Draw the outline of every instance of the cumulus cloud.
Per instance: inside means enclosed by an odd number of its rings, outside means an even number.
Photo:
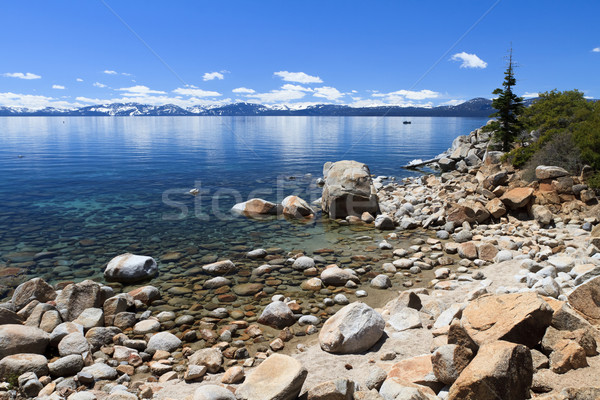
[[[63,90],[65,89],[65,86],[61,85],[54,84],[53,86],[52,84],[52,89],[56,89]]]
[[[284,84],[281,88],[281,89],[286,90],[293,90],[300,91],[313,92],[314,90],[310,88],[299,85],[289,84]]]
[[[320,77],[316,76],[312,76],[307,74],[303,72],[298,72],[278,71],[273,74],[280,77],[285,81],[308,84],[306,83],[321,83],[323,82]]]
[[[153,90],[146,86],[141,85],[137,85],[135,86],[116,89],[115,90],[126,92],[124,95],[127,96],[134,96],[154,94],[163,94],[167,93],[163,91]]]
[[[452,61],[460,61],[461,63],[460,68],[480,68],[482,69],[487,67],[487,63],[481,59],[475,54],[471,54],[464,52],[454,54],[451,58]]]
[[[25,73],[20,72],[16,72],[14,73],[3,73],[2,76],[6,77],[22,79],[27,80],[39,79],[42,77],[39,75],[37,75],[29,72]]]
[[[600,53],[600,47],[595,47],[597,48],[592,49],[592,52],[596,52]]]
[[[96,82],[92,85],[95,87],[101,88],[105,88],[106,86],[106,85],[99,82]]]
[[[76,81],[79,82],[83,82],[83,79],[79,78],[76,78]]]
[[[116,71],[112,70],[104,70],[103,73],[105,74],[114,75],[119,74]]]
[[[273,90],[269,92],[265,93],[256,93],[247,95],[248,98],[253,99],[262,103],[268,104],[279,103],[283,103],[303,98],[307,93],[303,90],[280,89],[278,90]]]
[[[70,109],[83,106],[85,104],[77,103],[72,103],[51,97],[38,95],[20,94],[16,93],[6,92],[4,93],[0,93],[0,106],[13,107],[21,107],[34,110],[49,107],[59,108],[66,109],[64,108]]]
[[[539,97],[539,93],[535,92],[525,92],[522,96],[522,97],[527,99],[528,98],[534,98]]]
[[[215,79],[222,80],[224,79],[224,75],[222,73],[218,72],[206,72],[208,73],[204,73],[203,78],[204,81],[215,80]]]
[[[250,94],[255,93],[255,90],[248,88],[244,87],[240,87],[232,90],[233,93],[243,93]]]
[[[201,98],[204,97],[212,97],[221,96],[221,93],[214,91],[208,91],[197,88],[193,86],[189,86],[191,87],[182,88],[178,88],[172,91],[175,93],[187,96],[192,96]]]
[[[341,93],[340,91],[333,87],[323,86],[325,87],[315,88],[313,96],[316,97],[324,98],[331,101],[336,101],[340,99],[341,97],[345,96],[345,93]]]

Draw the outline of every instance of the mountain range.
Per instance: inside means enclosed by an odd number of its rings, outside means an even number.
[[[450,106],[424,107],[381,106],[371,107],[354,107],[346,105],[322,104],[299,108],[293,108],[281,105],[273,106],[242,102],[213,107],[207,107],[197,106],[186,108],[171,104],[157,106],[137,103],[115,103],[103,105],[95,105],[72,109],[47,108],[35,110],[16,107],[0,107],[0,116],[401,116],[405,117],[414,116],[476,117],[486,117],[495,111],[492,107],[492,101],[485,98],[475,98],[458,105]],[[532,99],[528,99],[526,103],[530,103]]]

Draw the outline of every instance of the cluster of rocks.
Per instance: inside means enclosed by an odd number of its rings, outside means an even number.
[[[299,219],[310,219],[314,217],[315,213],[308,203],[298,196],[292,195],[283,199],[280,205],[258,198],[254,198],[242,203],[235,204],[231,212],[251,218],[260,218],[266,216],[281,216]]]

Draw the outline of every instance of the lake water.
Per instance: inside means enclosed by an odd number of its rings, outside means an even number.
[[[367,163],[373,174],[400,178],[416,174],[400,168],[415,158],[429,159],[447,149],[456,136],[468,133],[488,121],[480,118],[307,117],[4,117],[0,122],[0,298],[18,283],[35,276],[41,276],[54,284],[91,278],[101,280],[103,268],[112,257],[127,251],[152,256],[159,261],[161,274],[152,283],[172,292],[194,301],[218,301],[214,295],[196,290],[206,278],[199,271],[200,265],[218,258],[231,258],[247,269],[235,277],[241,282],[254,280],[249,271],[262,263],[244,259],[245,251],[254,248],[269,248],[272,255],[286,258],[289,251],[298,250],[314,255],[315,250],[330,248],[333,252],[319,251],[327,261],[353,267],[358,264],[350,257],[358,251],[371,252],[383,235],[372,230],[366,231],[373,239],[356,248],[355,237],[366,234],[364,228],[343,226],[320,216],[306,225],[284,220],[256,221],[231,216],[228,211],[237,202],[256,196],[275,202],[292,193],[311,201],[321,196],[314,180],[322,175],[324,162],[351,159]],[[274,291],[295,288],[298,278],[275,271],[274,275],[258,278]],[[170,298],[171,307],[186,307],[188,303]],[[195,197],[186,193],[192,188],[201,189],[201,195]],[[374,255],[364,259],[372,263],[379,260]]]

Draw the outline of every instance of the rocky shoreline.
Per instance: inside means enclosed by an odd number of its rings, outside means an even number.
[[[240,295],[269,300],[263,310],[250,304],[237,308],[193,306],[183,315],[175,315],[157,287],[142,284],[130,291],[115,294],[115,288],[89,280],[55,288],[38,278],[25,282],[15,290],[10,301],[0,305],[0,399],[30,398],[55,399],[259,399],[512,399],[592,399],[600,397],[600,362],[596,344],[600,337],[600,210],[594,193],[585,186],[583,177],[573,177],[558,167],[538,167],[534,183],[525,183],[517,172],[499,162],[499,153],[488,151],[489,136],[480,130],[458,138],[439,163],[442,174],[406,179],[398,183],[379,177],[372,180],[367,166],[346,160],[324,166],[323,197],[316,205],[290,195],[280,206],[258,199],[234,207],[239,213],[252,217],[282,213],[290,218],[313,219],[319,206],[340,224],[364,228],[366,242],[371,230],[386,232],[385,239],[371,244],[371,256],[355,254],[346,265],[328,265],[330,248],[311,254],[299,250],[285,256],[277,249],[250,249],[245,257],[258,263],[247,282],[234,284],[227,275],[243,273],[232,260],[212,260],[197,271],[204,277],[197,291],[211,291],[226,303]],[[106,279],[130,285],[147,281],[160,272],[153,258],[124,254],[110,261],[104,272]],[[310,294],[306,299],[287,297],[277,293],[283,273],[303,276],[298,292]],[[393,299],[383,306],[372,308],[363,283]],[[167,293],[174,298],[185,289],[174,285]],[[396,294],[390,290],[392,282],[406,289]]]

